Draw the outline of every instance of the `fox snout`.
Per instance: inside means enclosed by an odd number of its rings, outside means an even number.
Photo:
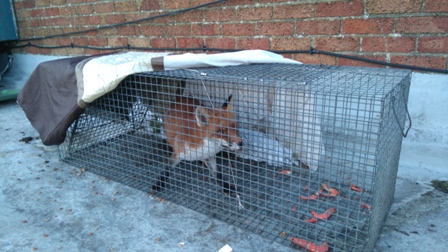
[[[228,148],[229,150],[234,151],[240,151],[242,149],[242,145],[243,145],[242,141],[240,142],[231,142]]]
[[[230,138],[229,141],[223,141],[222,145],[224,149],[227,149],[231,151],[240,151],[242,149],[243,143],[241,138],[237,137],[232,141]]]

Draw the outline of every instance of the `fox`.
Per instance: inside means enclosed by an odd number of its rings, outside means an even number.
[[[202,106],[199,100],[191,97],[179,96],[174,101],[163,117],[163,128],[165,132],[168,145],[173,149],[169,159],[169,168],[172,169],[178,165],[181,161],[203,161],[205,165],[209,168],[213,177],[220,179],[216,162],[216,154],[223,150],[236,151],[240,151],[242,147],[242,140],[239,136],[235,115],[233,108],[233,96],[230,95],[221,108],[211,109]],[[158,191],[165,187],[165,183],[169,176],[169,171],[165,168],[152,189]]]

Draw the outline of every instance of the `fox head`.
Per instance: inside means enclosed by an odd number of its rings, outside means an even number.
[[[242,139],[239,137],[234,113],[233,110],[233,98],[231,94],[226,102],[218,109],[208,109],[204,107],[200,106],[196,107],[195,112],[195,117],[197,125],[206,133],[207,138],[214,140],[218,140],[223,147],[232,151],[236,151],[241,149],[242,143]]]

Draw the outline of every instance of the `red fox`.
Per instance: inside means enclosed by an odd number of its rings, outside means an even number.
[[[217,153],[225,149],[232,151],[237,151],[241,149],[242,143],[242,139],[239,137],[233,110],[233,99],[231,94],[226,102],[219,109],[209,109],[201,106],[199,100],[189,97],[177,97],[175,102],[171,104],[170,108],[164,116],[163,121],[163,127],[167,137],[167,141],[173,152],[170,157],[170,168],[173,168],[183,160],[189,161],[202,160],[209,169],[215,178],[217,174],[217,168],[215,156]],[[165,186],[169,172],[165,169],[164,173],[158,180],[153,189],[159,191]]]

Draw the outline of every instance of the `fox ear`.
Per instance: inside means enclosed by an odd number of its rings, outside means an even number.
[[[227,110],[228,111],[232,111],[233,109],[233,97],[231,94],[223,105],[222,108]]]
[[[195,116],[197,125],[200,127],[202,127],[209,123],[209,115],[208,111],[205,107],[199,106],[198,106],[195,111]]]

